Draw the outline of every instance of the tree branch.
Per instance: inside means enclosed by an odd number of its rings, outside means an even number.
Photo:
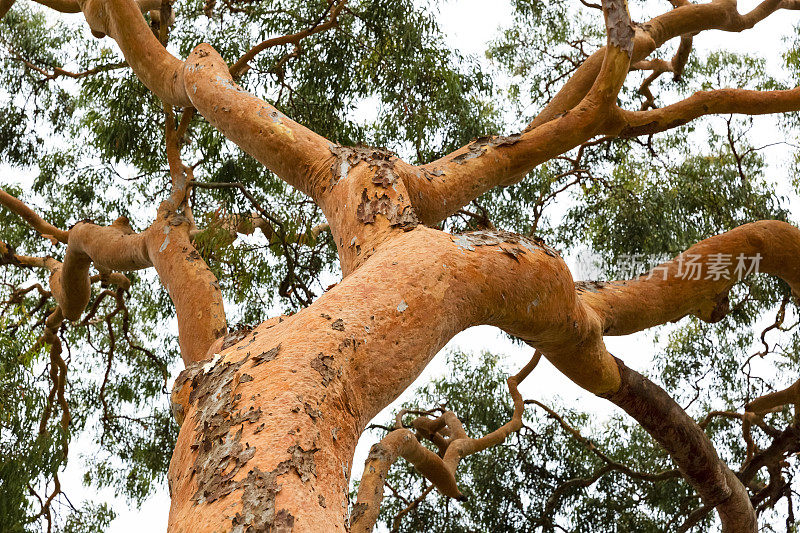
[[[728,311],[727,292],[748,274],[759,272],[778,276],[789,284],[796,295],[800,290],[800,230],[782,221],[762,221],[741,226],[723,234],[702,241],[674,259],[656,267],[648,273],[634,280],[578,284],[579,299],[602,320],[604,335],[625,335],[679,319],[690,314],[709,322],[720,321]]]
[[[635,36],[632,57],[633,64],[643,60],[669,40],[683,35],[694,34],[711,29],[733,32],[739,32],[752,27],[778,9],[798,9],[796,1],[765,0],[750,12],[745,15],[740,15],[737,10],[737,2],[733,0],[713,0],[702,4],[685,3],[666,13],[652,19],[646,23],[639,25]],[[576,107],[588,92],[599,73],[605,52],[603,48],[594,53],[581,66],[556,95],[528,126],[528,131],[555,119],[560,115]]]
[[[496,430],[479,439],[469,438],[455,414],[447,411],[434,420],[421,415],[411,425],[429,439],[438,443],[444,455],[442,459],[422,445],[410,430],[401,427],[393,431],[379,443],[374,445],[367,460],[359,489],[357,502],[351,517],[351,532],[371,532],[377,520],[386,477],[391,466],[399,456],[406,458],[444,495],[458,499],[463,498],[456,484],[455,475],[459,462],[465,457],[501,443],[512,433],[521,430],[524,402],[517,387],[537,365],[541,358],[541,353],[537,351],[529,363],[517,374],[508,378],[507,382],[514,405],[514,412],[511,420]],[[398,425],[403,415],[408,411],[403,410],[397,416]],[[444,437],[444,428],[448,428],[449,439]]]
[[[740,89],[722,89],[698,92],[682,101],[661,108],[643,111],[631,111],[619,110],[616,117],[603,128],[603,132],[624,137],[631,137],[656,133],[677,127],[703,116],[713,114],[736,114],[757,115],[800,111],[800,87],[790,90],[768,91],[760,91]]]
[[[38,0],[60,11],[75,12],[64,8],[80,7],[94,35],[98,37],[109,35],[117,42],[127,62],[139,78],[147,87],[167,104],[182,107],[192,107],[184,82],[184,62],[171,55],[164,47],[148,26],[141,11],[160,10],[162,0],[143,0],[138,4],[132,0]]]
[[[592,442],[581,435],[580,431],[569,424],[560,415],[544,404],[535,400],[527,400],[525,404],[533,404],[538,406],[547,412],[549,416],[557,421],[565,431],[569,433],[588,450],[606,464],[609,468],[608,472],[613,471],[617,471],[629,477],[640,480],[654,482],[680,476],[680,471],[673,469],[667,470],[653,474],[653,473],[636,471],[629,467],[612,459]]]
[[[720,459],[705,433],[665,391],[643,376],[625,366],[622,361],[617,360],[622,380],[619,390],[611,394],[601,395],[620,407],[639,422],[646,431],[667,450],[684,476],[695,488],[708,506],[716,507],[725,533],[736,532],[756,533],[757,529],[756,516],[745,487]]]
[[[222,57],[210,45],[200,44],[187,59],[186,82],[192,105],[213,125],[235,143],[291,185],[319,201],[330,180],[330,169],[335,157],[331,151],[332,144],[321,136],[288,118],[268,103],[244,91],[235,84]]]
[[[21,217],[34,229],[44,237],[50,239],[55,245],[55,242],[67,243],[68,232],[57,228],[43,219],[24,203],[15,197],[0,189],[0,204]]]
[[[240,78],[249,68],[248,62],[255,58],[256,55],[263,51],[273,47],[289,44],[298,44],[304,39],[312,35],[326,31],[334,27],[338,24],[338,17],[342,10],[347,5],[347,0],[331,0],[328,7],[318,21],[317,21],[308,28],[296,33],[266,40],[253,47],[230,67],[229,71],[233,79]]]
[[[403,457],[411,463],[445,495],[455,498],[462,498],[461,494],[456,485],[455,480],[440,457],[423,446],[409,429],[395,429],[372,448],[365,464],[364,475],[359,486],[358,499],[351,513],[350,520],[350,532],[371,532],[377,520],[386,477],[391,466],[399,457]]]
[[[16,0],[0,0],[0,21],[13,6]]]
[[[613,114],[617,95],[628,72],[633,46],[634,32],[625,0],[605,0],[603,4],[609,45],[603,49],[602,62],[591,86],[572,112],[564,114],[551,122],[510,137],[494,137],[482,138],[434,162],[412,169],[403,178],[418,216],[426,224],[433,225],[450,215],[484,192],[498,185],[510,185],[517,182],[536,166],[585,142],[596,134],[600,126]]]

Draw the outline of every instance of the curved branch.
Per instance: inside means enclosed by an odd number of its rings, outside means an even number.
[[[758,414],[763,414],[769,412],[774,409],[790,404],[800,404],[800,379],[786,389],[762,396],[748,403],[745,408],[746,411]]]
[[[86,222],[79,223],[70,230],[67,250],[62,267],[54,270],[50,278],[51,291],[62,310],[65,318],[69,320],[78,320],[89,301],[90,295],[90,282],[89,269],[93,261],[99,269],[125,271],[138,270],[152,266],[146,247],[145,234],[134,234],[126,217],[120,217],[111,226],[103,227]]]
[[[478,439],[468,438],[462,429],[462,438],[454,438],[449,443],[444,455],[444,461],[450,471],[454,474],[460,461],[466,457],[502,443],[512,434],[520,430],[524,424],[522,419],[525,403],[517,387],[530,374],[540,361],[542,354],[537,350],[532,358],[519,373],[507,379],[507,383],[514,406],[512,419],[501,427]],[[453,421],[457,421],[454,414],[449,413],[448,427],[453,427]]]
[[[612,394],[600,395],[620,407],[640,423],[645,430],[667,450],[686,479],[695,487],[706,505],[717,508],[724,532],[756,533],[757,529],[756,515],[745,487],[719,457],[705,433],[665,391],[645,377],[630,369],[617,359],[621,380],[620,389]]]
[[[581,144],[597,134],[598,128],[613,115],[617,95],[628,72],[632,53],[634,32],[625,0],[605,0],[603,4],[609,45],[603,49],[602,62],[590,88],[573,111],[564,114],[551,122],[513,136],[482,138],[436,161],[407,171],[403,177],[419,219],[430,226],[437,223],[493,187],[500,185],[510,185],[517,182],[536,166]]]
[[[66,13],[80,13],[85,0],[33,0],[36,2],[44,6],[59,12]],[[136,4],[142,13],[160,9],[163,0],[136,0]]]
[[[525,404],[517,387],[538,364],[542,355],[537,350],[529,363],[517,374],[508,378],[507,382],[514,405],[514,412],[511,420],[496,430],[479,439],[469,438],[455,414],[448,411],[433,421],[424,415],[415,420],[412,426],[438,445],[445,454],[442,458],[422,446],[410,430],[400,427],[394,430],[372,449],[366,463],[351,524],[351,531],[370,532],[376,523],[383,495],[383,489],[389,469],[398,456],[406,458],[444,495],[458,499],[463,498],[456,484],[455,475],[459,462],[465,457],[502,443],[511,434],[522,428],[522,418]],[[403,415],[411,411],[401,410],[396,417],[396,426],[400,426]],[[441,433],[446,426],[449,430],[449,441]]]
[[[709,104],[710,97],[699,97],[684,104],[689,110],[674,108],[634,114],[616,111],[614,102],[609,109],[598,108],[601,103],[589,97],[597,90],[598,83],[609,71],[609,56],[615,47],[607,45],[590,56],[578,69],[554,98],[520,135],[480,139],[440,160],[419,167],[403,177],[421,221],[430,225],[435,224],[484,192],[495,186],[515,184],[531,169],[553,157],[569,150],[599,133],[621,133],[627,126],[628,119],[645,132],[661,127],[665,130],[669,119],[687,121],[703,114],[735,112],[736,104]],[[798,1],[766,0],[746,15],[739,14],[733,0],[716,0],[705,4],[686,3],[637,27],[628,54],[634,65],[672,38],[684,36],[673,61],[676,74],[680,73],[688,57],[691,35],[710,29],[737,32],[750,28],[778,9],[798,9]],[[758,105],[765,100],[766,107],[759,107],[759,114],[798,108],[794,94],[773,95],[758,99]],[[625,71],[613,74],[621,84],[627,73],[627,66]],[[739,92],[737,99],[746,101],[747,95]],[[666,119],[651,126],[663,114]],[[628,130],[625,134],[642,134],[635,130]],[[754,108],[747,102],[742,102],[742,107]],[[709,105],[709,111],[703,111],[703,105]],[[610,120],[603,124],[604,116]]]
[[[731,32],[739,32],[751,28],[778,9],[798,9],[796,1],[765,0],[754,9],[745,15],[740,15],[737,10],[737,2],[733,0],[713,0],[707,3],[695,4],[686,2],[674,9],[647,22],[638,26],[634,42],[632,57],[632,64],[641,61],[669,40],[683,35],[694,34],[707,30],[719,30]],[[527,129],[533,129],[554,119],[560,115],[576,107],[588,92],[599,73],[605,52],[604,47],[591,55],[576,71],[564,86],[531,123]]]
[[[619,110],[616,117],[603,128],[603,132],[624,137],[631,137],[656,133],[677,127],[703,116],[713,114],[735,114],[758,115],[800,111],[800,87],[788,90],[764,91],[737,89],[723,89],[698,92],[679,102],[660,108],[642,111],[631,111]]]
[[[63,243],[67,243],[68,232],[57,228],[43,219],[29,207],[17,198],[0,189],[0,204],[21,217],[34,229],[43,236],[53,241],[57,241]]]
[[[728,232],[702,241],[674,259],[656,267],[649,273],[633,280],[604,283],[578,284],[579,298],[602,320],[604,335],[625,335],[677,320],[691,314],[711,323],[721,320],[727,312],[727,294],[731,287],[750,273],[760,272],[778,276],[788,283],[795,294],[800,294],[800,230],[789,224],[779,221],[761,221],[738,227]]]
[[[427,496],[433,489],[435,485],[431,484],[414,500],[410,502],[404,501],[408,505],[395,515],[392,521],[391,533],[397,533],[399,529],[403,516],[404,516],[416,508]]]
[[[161,0],[143,0],[140,5],[132,0],[76,0],[94,34],[99,37],[109,35],[117,42],[127,62],[145,86],[168,104],[180,107],[192,107],[184,82],[184,62],[169,53],[150,29],[142,15],[142,10],[159,9],[161,5]],[[60,4],[73,5],[72,0],[56,0]]]
[[[741,480],[746,483],[755,478],[761,468],[773,464],[782,460],[788,455],[800,453],[800,426],[796,424],[792,424],[773,440],[769,447],[755,454],[751,460],[743,468],[738,475]]]
[[[589,451],[605,463],[608,468],[607,472],[616,471],[620,472],[628,477],[644,481],[654,482],[680,476],[679,471],[674,469],[666,470],[654,474],[652,473],[637,471],[622,463],[615,461],[588,439],[583,436],[580,431],[569,424],[556,412],[541,402],[534,400],[527,400],[525,404],[533,404],[538,406],[548,413],[549,416],[557,421],[562,428],[569,433]]]
[[[260,52],[273,47],[289,44],[297,44],[304,39],[312,35],[326,31],[334,27],[338,24],[338,17],[344,7],[346,6],[347,0],[340,0],[331,3],[323,16],[314,24],[310,27],[294,34],[274,38],[266,40],[253,47],[231,66],[229,70],[231,75],[234,79],[239,77],[245,73],[249,68],[248,62],[255,58]],[[323,21],[327,15],[327,21]]]
[[[377,520],[383,495],[385,480],[389,470],[398,457],[403,457],[411,463],[445,495],[455,498],[462,498],[461,494],[456,485],[454,478],[440,457],[423,446],[409,429],[394,429],[380,442],[373,445],[365,464],[364,473],[359,488],[357,501],[350,516],[350,531],[354,533],[359,532],[371,532]]]

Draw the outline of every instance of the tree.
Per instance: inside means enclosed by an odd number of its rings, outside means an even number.
[[[107,508],[73,513],[56,525],[52,505],[61,492],[58,476],[73,436],[97,428],[104,457],[96,458],[86,480],[142,498],[169,463],[170,531],[369,531],[378,519],[388,468],[403,456],[449,499],[464,497],[456,478],[460,460],[503,442],[523,427],[524,401],[517,388],[543,356],[579,386],[621,407],[667,452],[682,479],[688,528],[716,509],[723,531],[756,531],[758,513],[792,497],[789,474],[800,428],[783,407],[798,403],[798,383],[778,392],[735,375],[737,349],[690,359],[717,366],[724,408],[697,423],[664,389],[608,353],[602,338],[641,331],[691,315],[709,324],[727,319],[718,336],[738,336],[778,303],[780,329],[800,286],[800,234],[759,174],[765,165],[756,147],[743,145],[738,123],[728,119],[726,136],[709,135],[710,154],[685,151],[691,121],[709,115],[788,113],[800,109],[800,92],[768,77],[756,59],[723,53],[692,61],[692,39],[706,30],[746,31],[773,14],[798,7],[792,0],[766,0],[742,16],[734,1],[672,2],[674,8],[634,26],[624,0],[587,4],[577,20],[567,2],[515,2],[518,21],[492,49],[499,63],[530,76],[530,97],[542,109],[520,134],[483,136],[498,127],[490,79],[477,66],[445,49],[430,12],[409,1],[158,2],[147,0],[38,0],[53,11],[80,13],[97,41],[86,41],[78,30],[3,0],[4,87],[9,95],[2,118],[3,162],[38,168],[30,191],[4,190],[2,263],[6,266],[3,381],[3,511],[16,531],[39,519],[68,530],[100,529],[110,516]],[[454,411],[422,411],[408,427],[403,418],[371,451],[354,506],[348,504],[348,482],[356,442],[370,420],[410,385],[451,336],[474,324],[493,324],[536,349],[531,362],[507,382],[514,407],[506,424],[471,439]],[[612,263],[624,253],[683,253],[639,277],[610,282],[575,282],[559,253],[535,235],[563,243],[588,241]],[[735,474],[704,432],[719,417],[741,422],[744,464]],[[180,427],[177,437],[165,409],[146,406],[165,386],[173,350],[162,325],[174,315],[184,370],[173,385],[170,408]],[[659,108],[651,89],[664,73],[692,76],[703,90]],[[568,189],[583,195],[563,226],[548,227],[543,208]],[[347,118],[359,101],[371,96],[383,107],[369,127]],[[698,354],[699,335],[673,339],[677,355]],[[292,313],[264,321],[264,309],[279,296]],[[694,371],[676,366],[663,373],[673,390]],[[651,72],[635,93],[623,87],[631,71]],[[683,154],[676,167],[655,171],[659,154]],[[335,262],[344,278],[317,297]],[[404,150],[410,163],[385,149],[355,144],[363,139]],[[665,42],[681,39],[671,61],[658,55]],[[785,365],[796,371],[796,336]],[[584,52],[599,37],[607,41],[593,53]],[[151,285],[153,271],[170,297]],[[103,45],[114,40],[125,60]],[[627,110],[641,94],[641,110]],[[746,278],[756,270],[774,278]],[[259,229],[268,244],[249,236]]]

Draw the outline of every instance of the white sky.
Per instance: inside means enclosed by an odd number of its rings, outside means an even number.
[[[501,26],[510,24],[511,9],[508,0],[460,0],[446,3],[441,8],[440,23],[447,35],[451,45],[466,54],[482,55],[488,41],[496,37]],[[772,18],[752,31],[739,34],[728,34],[721,32],[705,32],[695,40],[695,51],[701,53],[716,48],[725,48],[732,51],[744,51],[764,55],[772,67],[777,67],[781,60],[779,54],[769,52],[781,49],[781,37],[788,34],[800,15],[788,12]],[[544,360],[521,388],[525,397],[548,400],[558,393],[561,400],[569,405],[604,416],[611,412],[612,406],[587,393],[567,380]],[[114,499],[110,492],[85,496],[111,501],[118,516],[110,529],[111,533],[138,533],[142,531],[162,531],[166,530],[169,502],[166,487],[163,487],[138,510],[130,510],[124,500]],[[482,326],[463,332],[453,339],[443,351],[458,349],[469,352],[485,350],[507,354],[511,371],[521,367],[530,358],[532,350],[515,346],[492,327]],[[607,338],[608,350],[622,358],[633,368],[644,370],[650,365],[653,352],[652,334],[642,333],[624,338]],[[388,412],[398,404],[411,399],[413,389],[444,373],[444,354],[440,353],[428,368],[409,390],[377,417],[376,421],[386,421]],[[68,493],[77,496],[85,492],[81,485],[82,474],[80,461],[73,459],[62,480]],[[359,479],[368,448],[374,443],[374,436],[367,434],[359,444],[354,462],[353,479]],[[760,122],[758,134],[764,144],[782,139],[771,120]],[[769,154],[781,176],[785,176],[785,169],[781,169],[781,153]],[[740,11],[747,11],[756,1],[740,2]],[[82,447],[83,453],[90,453],[90,447]],[[667,2],[660,2],[659,7],[668,8]],[[638,19],[635,10],[632,17]]]

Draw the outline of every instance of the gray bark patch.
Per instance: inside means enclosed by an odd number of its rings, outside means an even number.
[[[295,519],[287,510],[283,509],[277,513],[274,524],[276,533],[290,533],[293,529]]]
[[[245,339],[249,335],[253,328],[250,326],[245,326],[236,331],[229,333],[225,338],[222,345],[221,350],[224,350],[237,344]]]
[[[491,136],[481,137],[471,142],[468,146],[468,151],[453,158],[453,161],[460,164],[464,164],[470,160],[477,158],[483,155],[491,148],[515,145],[521,138],[521,134],[515,134],[510,136]]]
[[[232,479],[255,454],[255,448],[241,442],[244,424],[254,424],[262,418],[262,410],[251,406],[248,410],[237,409],[236,404],[242,395],[234,394],[234,388],[247,374],[238,375],[240,367],[249,359],[245,357],[239,362],[200,362],[190,366],[179,375],[174,390],[178,390],[190,381],[192,389],[189,396],[189,404],[197,404],[195,415],[195,439],[190,448],[197,453],[191,472],[197,477],[198,488],[193,497],[195,503],[210,503],[227,495],[240,486]]]
[[[307,451],[302,449],[299,445],[295,445],[286,450],[291,455],[291,459],[282,463],[286,463],[290,469],[294,469],[296,473],[300,476],[302,483],[308,483],[312,478],[316,478],[317,473],[314,455],[318,449],[312,449]]]
[[[333,368],[333,357],[325,355],[321,353],[311,361],[311,367],[321,375],[323,386],[327,386],[337,375],[336,371]]]
[[[243,490],[241,511],[236,513],[232,520],[232,533],[257,533],[270,531],[274,525],[276,516],[275,509],[275,497],[280,489],[276,481],[280,466],[271,472],[262,472],[256,467],[249,471],[247,477],[239,484]]]
[[[350,516],[350,525],[351,527],[357,523],[361,517],[362,517],[369,507],[369,505],[365,503],[356,503],[353,507]]]
[[[250,381],[252,377],[245,373],[239,374],[240,367],[250,359],[249,355],[237,362],[201,362],[193,364],[179,375],[174,390],[178,391],[190,381],[192,388],[189,398],[189,404],[197,403],[195,418],[195,440],[191,447],[197,454],[191,472],[196,477],[198,489],[192,497],[196,504],[210,503],[227,496],[234,491],[242,489],[241,510],[232,517],[232,533],[291,532],[294,526],[295,519],[287,510],[275,510],[275,498],[280,486],[277,481],[279,477],[294,470],[304,484],[318,476],[314,456],[318,449],[305,450],[299,445],[290,446],[286,452],[290,458],[283,461],[271,472],[263,472],[256,466],[249,470],[246,477],[238,481],[233,480],[255,454],[256,448],[241,441],[245,424],[256,424],[263,416],[262,410],[251,406],[248,410],[237,409],[237,402],[242,397],[233,390],[238,383]],[[306,408],[321,416],[309,403]],[[268,352],[278,353],[280,345]],[[265,427],[262,423],[256,429],[256,433]]]
[[[588,292],[597,293],[607,288],[615,286],[623,286],[627,285],[627,281],[612,281],[608,282],[604,281],[579,281],[574,283],[575,288],[578,293]]]
[[[500,230],[478,231],[451,236],[453,243],[463,250],[474,251],[476,247],[489,246],[497,246],[498,250],[518,260],[518,256],[522,255],[528,252],[542,252],[552,257],[559,257],[557,251],[547,245],[540,239],[533,237],[528,237]]]
[[[627,53],[630,58],[633,51],[635,30],[634,30],[625,0],[610,0],[607,2],[603,2],[603,11],[605,16],[608,39],[609,44],[616,46]]]
[[[253,356],[253,366],[257,366],[265,362],[273,361],[277,356],[280,350],[282,345],[280,343],[279,345],[269,350],[265,351],[260,354]]]

